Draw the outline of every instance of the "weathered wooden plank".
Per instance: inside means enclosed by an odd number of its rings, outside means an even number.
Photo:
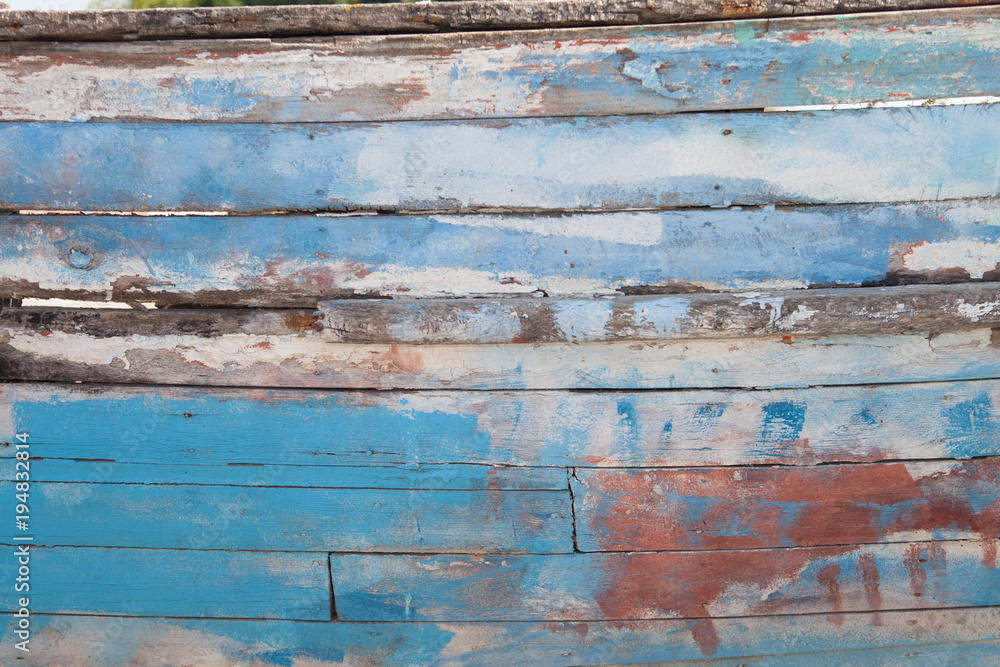
[[[418,491],[390,489],[339,489],[33,482],[30,529],[36,545],[55,546],[134,547],[165,549],[251,550],[312,552],[335,551],[407,552],[572,552],[572,523],[569,491]],[[14,517],[14,488],[11,482],[2,482],[0,506]],[[33,468],[44,467],[44,461],[30,462]],[[9,536],[0,543],[13,544]]]
[[[42,667],[62,667],[86,659],[86,663],[113,666],[134,664],[138,659],[176,664],[206,663],[225,665],[252,664],[287,667],[296,658],[314,665],[368,664],[376,658],[381,665],[407,667],[422,665],[523,665],[526,661],[553,666],[617,664],[624,662],[697,659],[711,654],[720,658],[767,654],[808,659],[808,654],[843,649],[901,648],[921,652],[943,643],[995,642],[999,632],[997,609],[974,608],[867,613],[846,613],[836,616],[776,616],[712,620],[719,644],[698,646],[691,633],[698,623],[678,620],[552,623],[511,622],[495,623],[310,623],[286,621],[132,618],[33,615],[34,634],[30,645],[32,664]],[[0,644],[0,661],[12,661],[17,655],[12,641]],[[14,637],[11,615],[2,615],[7,637]]]
[[[997,104],[783,114],[740,113],[550,119],[477,120],[371,124],[95,123],[3,123],[0,127],[0,209],[240,211],[377,209],[382,210],[576,209],[605,210],[658,207],[923,201],[996,196],[1000,110]]]
[[[494,620],[632,620],[662,618],[705,619],[695,629],[697,640],[716,644],[711,618],[776,614],[829,613],[996,605],[1000,599],[1000,576],[996,567],[996,539],[978,542],[942,542],[743,551],[616,553],[501,557],[463,556],[331,555],[332,579],[339,618],[344,620],[439,621]]]
[[[71,41],[206,38],[231,38],[486,31],[526,28],[557,28],[611,25],[640,25],[729,18],[746,18],[876,11],[972,5],[969,0],[894,0],[888,3],[877,0],[807,0],[791,3],[786,0],[751,0],[736,3],[717,0],[538,0],[530,3],[499,0],[442,4],[429,8],[419,4],[378,4],[277,7],[210,7],[133,10],[78,11],[56,14],[44,11],[22,10],[0,11],[0,40],[67,40]]]
[[[993,7],[869,15],[745,21],[652,28],[610,28],[407,37],[345,38],[332,42],[274,42],[270,40],[105,44],[74,44],[9,42],[0,47],[0,117],[7,121],[140,120],[306,122],[408,120],[436,118],[609,115],[736,109],[994,95],[1000,93],[994,72],[1000,64],[1000,13]]]
[[[1000,459],[989,458],[960,463],[941,461],[934,462],[783,468],[724,468],[681,470],[578,470],[573,481],[577,542],[581,551],[628,551],[734,549],[907,541],[919,536],[941,539],[1000,537]]]
[[[91,461],[94,468],[79,480],[98,483],[128,475],[104,464],[164,464],[217,467],[235,463],[257,465],[279,486],[287,466],[400,466],[410,470],[464,462],[485,465],[606,467],[693,466],[775,464],[798,465],[833,462],[982,457],[1000,455],[1000,382],[977,381],[814,388],[776,391],[560,392],[326,392],[209,388],[72,386],[17,384],[0,385],[0,442],[12,443],[15,433],[29,432],[32,457]],[[34,474],[47,475],[60,464],[40,461]],[[247,482],[259,481],[259,468],[245,472]],[[9,460],[15,448],[5,445],[0,454]]]
[[[936,334],[861,334],[804,338],[784,336],[739,339],[639,342],[549,343],[534,345],[445,345],[437,346],[329,343],[313,330],[295,336],[234,333],[215,337],[186,333],[106,337],[23,324],[5,311],[0,317],[0,379],[225,386],[408,389],[569,389],[781,388],[872,383],[982,379],[1000,377],[1000,358],[994,353],[999,339],[989,328]]]
[[[75,613],[143,616],[249,618],[329,620],[331,605],[326,554],[262,553],[235,553],[216,551],[136,549],[40,548],[21,542],[22,549],[5,547],[0,571],[13,583],[4,589],[0,603],[6,612],[17,612],[19,598],[28,598],[31,613]],[[28,564],[27,588],[16,592],[14,583],[20,564]]]
[[[601,299],[567,299],[346,300],[320,303],[324,339],[344,343],[475,344],[612,341],[616,340],[645,341],[697,338],[728,338],[782,334],[884,333],[910,331],[950,331],[1000,325],[1000,288],[994,283],[977,284],[743,293],[732,295],[707,294]]]
[[[582,296],[729,290],[773,290],[872,283],[943,282],[996,279],[1000,255],[1000,205],[992,199],[919,204],[594,213],[562,216],[488,215],[371,216],[336,218],[305,216],[227,217],[0,216],[0,293],[5,296],[158,301],[162,304],[280,305],[314,307],[317,301],[354,296],[435,297],[537,295]],[[243,316],[238,326],[249,332],[261,327]],[[241,315],[219,313],[220,323]]]
[[[823,652],[812,654],[796,654],[715,659],[646,663],[646,667],[654,667],[659,664],[674,667],[776,667],[803,665],[805,660],[810,664],[820,664],[826,667],[852,667],[863,664],[869,667],[898,667],[902,665],[984,665],[996,663],[1000,654],[1000,640],[986,640],[973,642],[953,643]]]
[[[156,463],[122,463],[110,459],[86,461],[46,458],[34,464],[32,479],[39,482],[97,482],[117,484],[178,484],[328,488],[416,489],[431,490],[559,490],[568,488],[567,470],[563,468],[541,467],[504,467],[456,464],[403,467],[336,467],[322,464],[317,452],[312,465],[290,465],[279,463],[251,463],[231,462],[224,464],[174,463],[165,456]],[[15,481],[16,463],[10,447],[0,450],[0,480]],[[237,447],[255,449],[261,456],[268,452],[275,459],[275,443],[240,442]],[[315,451],[316,442],[303,443],[296,453],[300,456]],[[42,455],[47,448],[41,445],[33,452]],[[220,457],[215,452],[207,452],[210,458],[217,461]],[[235,454],[240,459],[264,457]],[[183,440],[176,445],[187,446],[191,442]],[[278,455],[286,455],[286,451],[279,447]],[[102,452],[92,451],[95,456]]]

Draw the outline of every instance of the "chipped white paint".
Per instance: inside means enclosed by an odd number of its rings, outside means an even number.
[[[57,332],[39,333],[8,328],[1,336],[9,349],[36,361],[61,362],[113,369],[149,381],[172,381],[217,384],[366,387],[545,388],[797,387],[824,384],[848,384],[993,377],[1000,374],[1000,360],[991,344],[991,329],[946,333],[929,340],[923,335],[864,335],[834,336],[789,342],[773,338],[674,342],[513,345],[442,345],[428,346],[331,344],[312,334],[293,337],[233,334],[210,338],[188,335],[101,338]]]
[[[913,271],[929,271],[953,269],[962,269],[968,272],[971,278],[982,279],[985,272],[996,270],[1000,262],[1000,243],[969,240],[954,240],[956,241],[924,242],[914,245],[901,254],[901,268]]]
[[[652,246],[661,244],[663,235],[663,215],[658,212],[615,212],[596,217],[573,216],[547,217],[521,217],[494,215],[466,216],[431,216],[432,220],[445,224],[478,227],[489,227],[526,232],[538,236],[559,236],[573,238],[585,238],[617,244]]]
[[[984,316],[991,313],[1000,306],[1000,301],[976,303],[967,303],[963,300],[960,300],[957,306],[957,312],[961,315],[968,318],[973,322],[978,322]]]
[[[800,304],[796,309],[780,319],[777,323],[777,329],[791,330],[803,323],[807,322],[812,319],[813,315],[817,314],[819,311]]]

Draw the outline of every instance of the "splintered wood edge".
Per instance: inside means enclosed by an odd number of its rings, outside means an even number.
[[[0,10],[0,41],[35,40],[76,41],[109,41],[165,39],[283,37],[364,34],[411,34],[465,31],[491,31],[532,28],[551,29],[588,26],[643,25],[722,19],[738,19],[987,5],[992,3],[957,0],[832,0],[572,0],[545,1],[535,0],[523,2],[446,2],[427,4],[397,4],[180,8],[133,10],[94,10],[65,12],[37,10]]]

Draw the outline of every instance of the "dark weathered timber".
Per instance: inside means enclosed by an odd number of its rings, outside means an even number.
[[[329,341],[349,343],[439,343],[464,344],[575,342],[634,340],[645,341],[691,338],[724,338],[790,334],[801,335],[958,330],[1000,325],[1000,283],[970,283],[966,284],[846,289],[804,290],[767,293],[699,294],[601,299],[409,300],[348,300],[320,303],[323,336]]]
[[[327,5],[276,7],[269,6],[58,12],[31,10],[0,10],[0,40],[111,41],[146,39],[281,37],[359,34],[394,34],[652,24],[721,19],[792,16],[982,5],[987,3],[962,0],[733,0],[533,0],[521,2],[449,2],[426,4]]]
[[[4,308],[0,313],[0,324],[42,331],[57,331],[101,338],[140,336],[193,335],[209,338],[231,334],[293,336],[322,329],[318,316],[312,310],[294,309],[211,309],[127,310],[73,309],[28,307],[24,308]]]

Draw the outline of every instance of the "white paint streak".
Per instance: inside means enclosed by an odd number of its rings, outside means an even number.
[[[957,240],[937,242],[923,242],[913,246],[903,253],[901,259],[903,269],[915,271],[930,271],[952,269],[965,269],[973,279],[982,279],[985,272],[995,270],[1000,262],[1000,242],[989,242],[969,240]]]
[[[439,223],[458,226],[483,227],[520,231],[531,236],[560,236],[574,238],[585,238],[617,244],[652,246],[660,244],[663,232],[663,215],[658,212],[620,212],[593,216],[537,217],[533,218],[495,215],[455,216],[434,216],[430,219]]]

